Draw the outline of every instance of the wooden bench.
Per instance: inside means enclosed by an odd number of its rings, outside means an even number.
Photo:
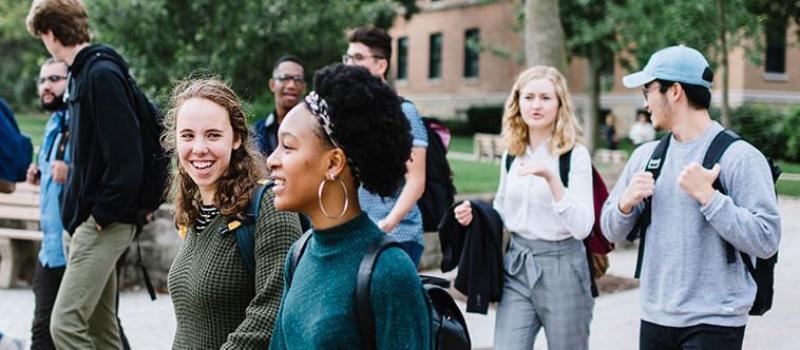
[[[499,163],[506,148],[504,141],[501,135],[493,134],[475,133],[473,137],[474,143],[474,150],[475,158],[479,161],[484,160]]]
[[[38,187],[18,182],[15,193],[0,195],[0,220],[8,224],[13,223],[16,228],[0,227],[0,288],[9,288],[15,285],[23,265],[32,258],[35,260],[39,242],[43,239],[43,235],[39,228],[40,213]]]

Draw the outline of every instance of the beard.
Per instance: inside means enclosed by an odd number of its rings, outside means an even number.
[[[40,103],[42,108],[47,111],[52,112],[59,111],[65,109],[67,105],[64,101],[64,95],[63,94],[59,95],[55,95],[52,101],[46,103],[43,98],[40,98]]]

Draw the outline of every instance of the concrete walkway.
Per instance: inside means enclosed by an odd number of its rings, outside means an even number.
[[[800,331],[800,199],[782,197],[780,202],[783,219],[783,235],[781,243],[779,262],[776,268],[775,298],[773,309],[764,316],[750,318],[746,331],[744,349],[800,349],[796,339]],[[121,295],[120,310],[123,325],[134,349],[154,350],[170,348],[175,326],[172,305],[168,295],[159,295],[157,302],[150,302],[145,292],[129,292]],[[597,298],[591,332],[590,344],[592,349],[611,349],[615,350],[636,349],[638,344],[639,312],[639,290],[635,289]],[[7,336],[30,339],[30,324],[33,313],[33,294],[30,289],[2,289],[0,293],[0,328]],[[491,349],[494,324],[494,314],[491,310],[488,315],[466,314],[475,349]],[[635,266],[635,249],[614,251],[611,255],[610,274],[631,277]],[[546,349],[546,340],[542,334],[533,349]]]

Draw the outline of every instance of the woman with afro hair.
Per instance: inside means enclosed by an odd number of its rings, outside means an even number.
[[[383,195],[395,193],[403,180],[412,145],[408,122],[402,113],[398,97],[390,87],[361,67],[337,65],[327,66],[315,74],[315,89],[305,100],[290,111],[280,126],[278,147],[268,160],[270,175],[275,184],[275,208],[306,214],[313,226],[312,233],[291,277],[285,284],[283,297],[270,348],[275,349],[364,348],[357,320],[355,293],[359,265],[368,247],[385,238],[385,233],[362,211],[358,197],[359,186]],[[380,349],[428,349],[431,345],[431,321],[427,301],[414,265],[406,253],[400,248],[392,247],[384,251],[378,258],[371,276],[369,299],[375,322],[375,345]],[[290,250],[284,275],[289,274],[293,251],[299,248],[297,242]]]

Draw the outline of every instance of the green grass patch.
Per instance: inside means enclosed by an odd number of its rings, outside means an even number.
[[[800,164],[787,162],[785,161],[777,161],[778,165],[780,166],[783,173],[787,173],[800,174]]]
[[[500,173],[499,165],[491,163],[469,161],[463,160],[449,159],[450,166],[454,174],[454,180],[455,186],[459,194],[485,193],[490,192],[496,192],[499,181]]]
[[[474,141],[472,136],[453,136],[451,139],[448,151],[463,153],[474,153],[473,141]]]
[[[776,183],[777,192],[782,195],[800,197],[800,181],[779,180],[777,184]]]
[[[15,115],[17,123],[23,133],[29,136],[34,146],[37,147],[41,145],[45,126],[48,119],[49,115],[42,113],[22,113]]]

